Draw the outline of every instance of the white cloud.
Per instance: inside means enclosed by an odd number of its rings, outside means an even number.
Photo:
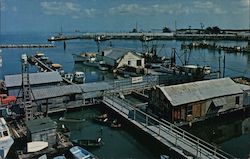
[[[242,7],[249,7],[250,3],[250,1],[248,0],[240,0],[240,3]]]
[[[83,12],[84,12],[86,17],[94,17],[96,14],[96,9],[91,8],[89,9],[84,9]]]
[[[146,6],[146,5],[143,6],[142,4],[138,5],[139,4],[122,4],[119,6],[110,8],[108,12],[112,15],[122,14],[139,15],[143,15],[162,14],[174,14],[189,13],[190,11],[190,9],[186,7],[179,3],[175,3],[177,4],[155,4]]]
[[[13,12],[17,12],[17,7],[15,6],[13,6],[12,9]]]
[[[41,2],[40,4],[43,10],[44,14],[53,15],[67,15],[71,16],[72,19],[78,19],[82,17],[94,17],[96,14],[96,9],[92,8],[88,9],[80,8],[80,6],[75,3],[69,2],[51,1],[43,1],[45,2]]]
[[[5,1],[6,0],[0,0],[1,5],[1,9],[0,7],[1,11],[5,11],[6,10]]]
[[[224,14],[228,12],[224,9],[218,4],[216,4],[211,1],[199,1],[201,0],[197,1],[199,0],[193,2],[193,10],[194,12],[205,13],[209,14],[211,13],[220,14]]]
[[[50,1],[50,2],[45,1],[40,3],[43,10],[45,14],[52,15],[64,15],[69,14],[76,13],[80,12],[80,9],[77,4],[76,4],[69,2],[64,2],[52,1],[54,2]]]

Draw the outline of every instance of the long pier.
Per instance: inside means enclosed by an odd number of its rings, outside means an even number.
[[[249,35],[239,34],[240,35],[234,34],[194,34],[174,33],[128,33],[125,32],[121,33],[87,33],[76,35],[67,35],[53,36],[49,38],[48,37],[48,41],[63,41],[77,39],[93,39],[97,41],[102,41],[114,39],[136,40],[146,41],[155,40],[205,40],[230,40],[249,41],[250,37]]]
[[[162,122],[157,119],[136,108],[132,105],[126,102],[125,101],[114,96],[112,97],[104,97],[103,102],[105,104],[122,116],[128,121],[135,125],[143,131],[149,134],[157,140],[164,144],[166,146],[173,150],[184,158],[192,158],[213,159],[220,159],[237,158],[221,150],[215,146],[208,143],[172,124],[166,121]]]
[[[2,44],[4,45],[0,45],[0,48],[54,48],[55,46],[51,44]]]

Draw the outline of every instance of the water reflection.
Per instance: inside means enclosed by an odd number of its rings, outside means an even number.
[[[187,130],[208,142],[213,143],[217,145],[223,150],[237,157],[244,158],[245,158],[249,155],[250,139],[250,117],[249,117],[245,119],[234,120],[236,121],[230,120],[218,121],[208,121],[202,124],[196,125]]]

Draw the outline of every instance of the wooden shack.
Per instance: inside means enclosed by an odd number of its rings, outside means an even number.
[[[120,48],[111,48],[109,49],[104,49],[102,52],[102,60],[108,65],[115,69],[116,68],[127,66],[135,68],[144,68],[145,66],[145,62],[144,58],[139,55],[139,54],[132,50]]]
[[[32,120],[26,121],[27,131],[27,139],[30,141],[43,141],[48,142],[48,146],[51,147],[56,144],[56,130],[57,126],[56,122],[52,120],[48,117],[45,118]]]
[[[242,86],[236,83],[229,78],[221,78],[223,79],[208,80],[176,85],[168,86],[159,86],[151,92],[150,96],[150,100],[149,104],[151,109],[160,116],[173,122],[187,121],[188,122],[198,118],[213,116],[222,113],[239,109],[243,107],[243,93]]]

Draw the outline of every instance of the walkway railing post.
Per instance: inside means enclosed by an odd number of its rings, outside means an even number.
[[[146,126],[148,126],[148,116],[146,116]]]
[[[161,129],[161,125],[159,123],[159,127],[158,134],[160,136]]]
[[[134,115],[133,119],[136,120],[136,111],[137,110],[133,109]]]
[[[198,157],[199,153],[199,140],[197,140],[197,144],[196,157]]]

